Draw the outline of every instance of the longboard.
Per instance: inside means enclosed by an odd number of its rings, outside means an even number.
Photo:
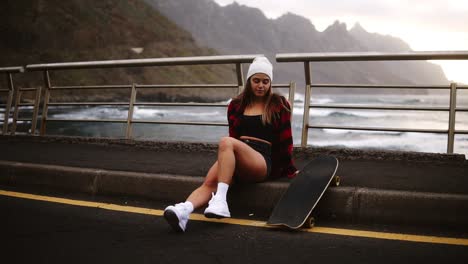
[[[288,188],[274,208],[267,222],[268,225],[277,226],[285,226],[292,229],[297,229],[302,226],[307,227],[313,226],[314,219],[310,215],[331,183],[337,187],[339,184],[339,177],[335,175],[339,162],[335,157],[329,156],[319,156],[308,163],[291,182]]]

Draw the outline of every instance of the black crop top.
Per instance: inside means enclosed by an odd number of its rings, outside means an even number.
[[[248,136],[257,138],[265,140],[271,143],[273,140],[273,126],[270,124],[263,125],[262,120],[262,116],[260,115],[248,116],[250,115],[243,115],[240,128],[240,136]]]

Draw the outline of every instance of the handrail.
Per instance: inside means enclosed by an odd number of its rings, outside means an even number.
[[[404,132],[435,133],[445,133],[448,135],[447,146],[447,153],[453,153],[455,134],[468,134],[463,130],[455,130],[455,119],[457,111],[466,111],[466,108],[461,108],[456,106],[456,101],[457,89],[467,89],[468,87],[464,86],[458,87],[457,83],[453,83],[448,86],[437,86],[385,85],[353,84],[312,84],[311,71],[311,62],[366,61],[386,61],[419,60],[468,60],[468,51],[415,51],[411,52],[383,53],[381,52],[345,52],[323,53],[285,53],[276,55],[276,62],[300,62],[304,63],[305,83],[305,95],[301,147],[307,146],[308,128],[323,129],[369,130],[371,131]],[[309,125],[309,116],[310,108],[329,108],[352,109],[391,110],[443,111],[449,111],[448,130],[426,129],[384,128],[374,127],[332,126]],[[418,107],[396,106],[357,105],[341,104],[326,105],[310,104],[312,87],[341,88],[350,89],[354,88],[383,89],[393,88],[400,89],[450,89],[450,102],[448,107]]]
[[[369,89],[376,88],[381,88],[390,89],[388,88],[397,89],[403,88],[414,89],[445,89],[448,87],[445,85],[382,85],[362,84],[311,84],[311,87],[335,88],[371,88]],[[464,86],[459,86],[462,87]]]
[[[163,121],[145,120],[139,119],[135,120],[134,121],[132,111],[127,119],[75,119],[53,118],[47,118],[46,121],[63,122],[73,122],[104,123],[128,123],[126,138],[131,138],[132,130],[131,128],[132,124],[157,124],[180,125],[196,125],[219,126],[228,126],[228,123],[208,122],[190,122],[168,121]],[[133,106],[189,106],[202,107],[227,107],[229,104],[211,103],[178,103],[136,102],[134,100]],[[105,106],[129,106],[130,102],[49,102],[47,106]],[[293,107],[294,101],[293,99],[295,94],[295,83],[291,83],[287,84],[273,84],[272,87],[277,89],[286,88],[289,90],[288,100],[290,101],[291,107]],[[133,85],[122,85],[117,87],[122,88],[131,88],[135,87],[135,89],[150,88],[179,88],[179,85],[139,85],[135,84]],[[212,86],[196,85],[181,85],[182,87],[189,88],[211,87]],[[69,86],[65,89],[81,89],[84,87],[76,86]],[[229,85],[220,88],[235,88],[238,86]],[[92,86],[92,88],[97,89],[104,88],[100,86]]]
[[[51,91],[55,89],[100,89],[106,86],[90,86],[82,87],[78,86],[64,87],[55,87],[51,85],[50,71],[59,70],[91,69],[104,68],[137,67],[160,66],[183,66],[190,65],[223,64],[234,64],[236,68],[236,72],[237,86],[232,86],[238,88],[239,93],[242,90],[244,83],[242,68],[242,63],[251,63],[255,57],[263,55],[257,54],[253,55],[239,55],[217,56],[184,57],[162,58],[135,59],[121,60],[89,61],[59,63],[35,64],[27,65],[26,71],[43,71],[45,87],[44,104],[42,113],[42,117],[40,135],[44,135],[46,130],[46,123],[48,119],[47,115]],[[127,130],[126,137],[129,138],[132,130],[132,119],[136,96],[136,91],[138,88],[135,83],[121,88],[130,88],[131,92],[127,122]],[[53,119],[48,120],[53,121]]]
[[[195,103],[172,103],[136,102],[137,89],[158,88],[237,88],[240,93],[244,83],[244,79],[242,71],[242,63],[248,63],[261,54],[249,55],[206,56],[192,57],[158,58],[119,60],[86,61],[59,63],[31,64],[24,67],[10,67],[0,68],[0,73],[5,73],[9,75],[9,93],[13,91],[13,85],[12,74],[27,71],[42,71],[45,85],[44,100],[40,135],[45,135],[46,121],[114,122],[127,124],[127,131],[126,138],[131,137],[132,123],[170,124],[219,125],[225,126],[225,123],[195,123],[189,122],[133,120],[133,111],[135,106],[192,106],[223,107],[225,104]],[[386,85],[360,84],[318,84],[312,83],[311,62],[366,61],[396,61],[419,60],[468,60],[468,51],[422,51],[420,52],[396,52],[392,53],[378,52],[343,52],[321,53],[284,53],[276,55],[276,61],[281,63],[300,62],[304,63],[305,83],[305,97],[301,145],[306,147],[308,128],[322,128],[356,130],[391,131],[427,133],[443,133],[448,134],[447,147],[447,153],[453,153],[454,135],[459,134],[468,134],[467,130],[455,129],[455,122],[456,112],[468,112],[468,107],[456,107],[457,89],[468,89],[468,86],[453,83],[449,85]],[[50,72],[57,70],[91,69],[129,67],[173,66],[206,65],[209,64],[233,64],[236,69],[237,84],[140,84],[69,86],[55,86],[51,84]],[[325,126],[309,126],[309,113],[311,108],[327,108],[404,111],[414,110],[419,111],[442,111],[449,112],[448,129],[416,129],[381,127]],[[394,105],[325,104],[311,104],[311,88],[321,87],[329,89],[340,88],[350,89],[354,88],[377,89],[450,89],[450,102],[448,106],[434,107],[421,106],[417,107]],[[48,106],[64,106],[81,105],[96,105],[129,106],[128,119],[96,119],[76,120],[52,119],[47,117]],[[50,94],[52,90],[85,89],[111,89],[131,89],[130,101],[124,102],[49,102]],[[282,86],[289,89],[289,101],[294,104],[295,82]],[[5,132],[5,121],[4,123],[3,135]],[[282,85],[274,85],[278,87]]]
[[[74,122],[72,121],[89,122],[102,122],[127,123],[126,138],[130,138],[132,133],[132,124],[137,123],[164,124],[183,124],[198,125],[227,126],[227,123],[191,122],[163,121],[133,120],[133,112],[135,106],[208,106],[213,107],[228,106],[219,104],[207,103],[170,103],[136,102],[137,89],[160,88],[218,88],[222,89],[227,88],[237,88],[239,93],[243,90],[244,80],[241,63],[251,63],[255,57],[263,55],[257,54],[252,55],[205,56],[195,57],[157,58],[122,60],[88,61],[61,63],[33,64],[25,66],[27,71],[43,71],[45,86],[45,92],[40,135],[45,135],[47,121]],[[50,71],[59,70],[91,69],[106,68],[131,67],[166,66],[204,65],[206,64],[235,64],[236,70],[237,84],[141,84],[113,85],[64,86],[54,86],[51,84]],[[90,105],[95,106],[99,105],[124,106],[129,106],[128,115],[127,119],[89,119],[80,120],[53,118],[49,118],[47,114],[49,106],[80,106],[83,105]],[[124,89],[131,89],[130,101],[124,102],[49,102],[50,94],[52,90],[101,89],[111,89],[109,88]],[[289,97],[294,99],[294,91],[295,85],[292,83],[288,85],[283,85],[289,88]],[[275,88],[281,85],[274,85]]]
[[[372,52],[344,52],[322,53],[284,53],[276,55],[276,62],[319,62],[342,61],[389,61],[412,60],[468,60],[468,51],[413,51],[411,52],[398,52],[394,53]]]
[[[17,66],[13,67],[1,67],[0,69],[0,73],[23,73],[24,71],[24,67],[20,66]]]
[[[261,55],[258,54],[254,55],[238,55],[216,56],[185,57],[157,58],[139,59],[117,60],[89,61],[61,63],[36,64],[26,65],[26,71],[60,70],[82,69],[89,68],[107,68],[130,67],[162,66],[178,66],[193,65],[216,64],[251,63],[254,58]]]

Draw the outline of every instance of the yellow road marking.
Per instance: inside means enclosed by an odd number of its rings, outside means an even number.
[[[318,233],[335,235],[361,237],[379,239],[394,240],[416,242],[455,245],[468,246],[468,239],[460,238],[430,236],[380,232],[357,230],[323,227],[315,227],[311,229],[300,229],[300,231],[314,233]],[[153,209],[104,203],[84,201],[38,195],[32,194],[0,190],[0,195],[19,198],[56,203],[87,207],[97,208],[116,211],[143,214],[148,215],[163,216],[163,210]],[[200,214],[192,214],[190,217],[191,220],[229,224],[247,226],[271,228],[277,228],[266,225],[266,222],[253,220],[232,218],[218,219],[210,219]]]

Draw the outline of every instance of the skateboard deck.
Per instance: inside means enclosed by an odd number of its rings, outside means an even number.
[[[291,182],[288,188],[274,208],[272,213],[267,222],[268,225],[279,226],[285,226],[292,229],[296,229],[302,226],[310,227],[313,225],[311,215],[313,210],[332,181],[336,187],[339,183],[339,178],[335,176],[338,166],[338,161],[335,157],[329,156],[319,156],[308,163]]]

